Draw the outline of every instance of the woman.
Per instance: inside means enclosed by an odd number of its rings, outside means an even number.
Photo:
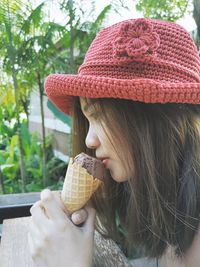
[[[73,214],[71,218],[64,212],[59,197],[46,190],[42,192],[40,201],[34,205],[31,211],[33,223],[31,228],[29,240],[34,257],[39,266],[59,266],[92,266],[92,252],[95,214],[94,207],[97,213],[96,228],[102,233],[115,241],[129,258],[135,247],[150,258],[158,258],[163,266],[170,267],[199,266],[200,259],[199,255],[200,239],[198,232],[200,211],[200,133],[199,129],[200,115],[200,60],[195,45],[187,32],[177,24],[163,21],[147,19],[135,19],[121,22],[102,30],[93,41],[80,68],[78,75],[53,74],[47,78],[45,86],[48,97],[64,112],[73,116],[74,155],[83,151],[103,160],[107,170],[104,187],[95,194],[91,205]],[[63,253],[59,248],[58,243],[63,247]],[[81,227],[75,225],[83,223]]]

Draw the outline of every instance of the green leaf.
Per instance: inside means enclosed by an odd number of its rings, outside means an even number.
[[[9,153],[8,152],[4,150],[0,150],[0,165],[5,164],[9,156]]]
[[[34,184],[33,182],[31,183],[26,185],[26,188],[28,192],[37,192],[41,191],[41,189],[42,185],[40,184]]]
[[[22,26],[21,31],[24,31],[25,34],[30,33],[30,28],[34,25],[36,27],[38,27],[41,22],[42,14],[42,9],[44,5],[44,2],[42,3],[33,10],[32,12],[24,22]]]
[[[101,27],[102,23],[103,22],[110,11],[112,7],[111,5],[107,5],[107,7],[106,5],[97,17],[95,21],[94,22],[93,24],[92,22],[91,32],[97,33],[95,32],[99,31],[100,27]]]
[[[27,127],[27,124],[26,123],[22,123],[21,126],[21,131],[23,146],[25,149],[27,153],[27,149],[28,151],[30,146],[31,140],[31,138],[30,133]]]
[[[0,168],[2,172],[7,168],[12,168],[16,165],[12,164],[2,164],[1,166],[0,164]]]
[[[141,12],[143,13],[144,17],[167,20],[168,21],[175,21],[181,18],[188,12],[189,12],[189,4],[188,6],[189,1],[187,0],[159,0],[161,1],[153,0],[139,0],[137,4],[136,5],[136,9]]]
[[[12,136],[10,144],[10,160],[13,161],[14,161],[15,148],[18,146],[18,135],[13,135],[15,136]]]

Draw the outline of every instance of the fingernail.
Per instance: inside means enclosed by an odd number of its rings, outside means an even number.
[[[75,214],[74,216],[74,220],[77,224],[78,223],[82,221],[82,218],[80,214]]]
[[[41,193],[41,200],[50,200],[52,198],[52,194],[50,190],[48,189],[44,189]]]

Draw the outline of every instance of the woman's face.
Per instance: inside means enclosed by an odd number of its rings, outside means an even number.
[[[95,150],[96,157],[102,160],[102,161],[105,165],[106,168],[109,169],[111,175],[114,180],[118,182],[122,182],[126,181],[129,177],[129,175],[125,169],[119,157],[110,141],[111,135],[109,135],[109,129],[107,129],[104,123],[102,127],[102,122],[99,122],[101,121],[97,119],[98,114],[97,112],[99,111],[94,110],[94,106],[87,103],[84,98],[80,98],[81,109],[84,115],[88,121],[89,123],[89,129],[86,138],[85,142],[87,147]],[[105,131],[106,128],[106,133]]]

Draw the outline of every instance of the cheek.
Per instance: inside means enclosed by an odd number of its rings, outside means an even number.
[[[130,171],[127,171],[120,157],[119,158],[120,149],[119,151],[115,149],[116,145],[113,143],[112,142],[112,136],[109,132],[109,131],[104,132],[106,131],[101,127],[98,127],[98,129],[96,129],[98,133],[100,141],[102,148],[105,152],[105,155],[108,155],[110,159],[108,162],[107,168],[108,168],[113,179],[114,180],[117,182],[122,182],[127,181],[130,177]],[[127,152],[126,155],[127,157]]]
[[[113,179],[114,180],[117,182],[124,182],[128,180],[128,178],[125,173],[117,171],[117,169],[113,170],[114,171],[111,170],[110,172],[111,176]]]
[[[124,167],[121,162],[117,161],[115,162],[113,161],[110,165],[109,167],[110,173],[114,181],[115,180],[117,182],[123,182],[128,180],[129,176],[129,174]]]
[[[128,180],[132,177],[134,176],[134,164],[131,157],[128,157],[128,154],[124,155],[125,158],[121,158],[117,152],[117,154],[113,152],[109,163],[108,166],[107,166],[113,179],[117,182],[123,182]]]

